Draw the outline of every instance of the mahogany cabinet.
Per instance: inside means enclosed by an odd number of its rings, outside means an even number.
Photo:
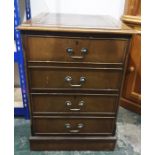
[[[25,67],[27,71],[27,79],[29,91],[29,105],[31,113],[31,127],[30,148],[33,150],[112,150],[115,148],[116,138],[116,127],[117,113],[122,89],[122,85],[126,68],[130,45],[130,41],[133,34],[137,33],[123,23],[119,22],[108,16],[94,16],[78,15],[56,14],[42,14],[35,18],[22,24],[18,29],[21,30],[25,60]]]

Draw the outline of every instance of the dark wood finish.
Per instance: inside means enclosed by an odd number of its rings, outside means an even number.
[[[75,88],[79,88],[83,89],[83,88],[87,89],[91,88],[98,89],[104,88],[102,89],[119,89],[122,78],[122,68],[108,68],[104,69],[100,68],[87,68],[81,67],[83,68],[77,67],[79,68],[73,67],[75,68],[59,67],[52,67],[50,66],[49,68],[45,67],[41,67],[35,66],[35,68],[29,68],[29,72],[30,86],[32,89],[35,88],[45,89],[46,88],[73,88],[73,85]],[[68,82],[64,79],[68,76],[72,78],[71,82]],[[85,82],[80,82],[80,78],[81,78],[83,77],[85,78]]]
[[[60,137],[56,136],[50,137],[37,136],[35,137],[30,137],[30,144],[31,150],[37,151],[48,150],[69,150],[67,151],[76,150],[90,150],[94,151],[99,150],[104,150],[109,151],[114,150],[116,142],[116,137],[103,137],[101,136],[97,137],[92,136],[86,137],[88,136],[82,137]]]
[[[128,45],[128,40],[124,38],[120,39],[120,40],[113,38],[105,39],[107,38],[98,39],[82,38],[84,39],[61,37],[48,37],[28,36],[30,37],[25,37],[24,47],[26,48],[27,53],[27,60],[30,61],[61,61],[74,62],[78,61],[82,62],[86,62],[111,63],[123,63],[125,58],[127,43]],[[71,55],[68,54],[67,51],[68,48],[71,48],[73,50],[73,54]],[[84,48],[88,50],[87,54],[82,55],[82,54],[81,50]],[[84,57],[74,57],[76,56],[82,56]]]
[[[113,150],[116,142],[115,132],[116,130],[116,121],[119,102],[122,89],[122,84],[124,77],[128,56],[128,51],[132,34],[137,32],[130,29],[120,22],[117,22],[109,17],[98,18],[97,16],[50,15],[49,14],[45,14],[45,16],[42,15],[21,25],[19,28],[22,34],[23,43],[29,90],[29,96],[31,116],[31,130],[32,136],[30,139],[30,146],[32,150]]]
[[[33,116],[32,120],[33,122],[32,129],[34,134],[33,135],[73,135],[84,135],[88,134],[90,135],[94,134],[99,135],[111,135],[114,133],[115,127],[115,118],[113,117],[93,117],[83,116],[85,117],[77,116],[37,116]]]
[[[137,34],[133,35],[130,51],[129,60],[125,77],[124,86],[121,101],[121,105],[126,108],[135,112],[140,113],[141,113],[141,36],[140,34]],[[126,18],[126,16],[123,16],[123,21],[133,28],[139,30],[139,32],[141,28],[140,27],[141,22],[140,17],[141,12],[140,14],[141,1],[139,0],[135,0],[137,1],[132,1],[130,4],[127,0],[126,5],[126,7],[125,14],[130,15],[132,15],[132,17]]]
[[[31,104],[33,111],[33,115],[47,115],[51,114],[56,115],[64,114],[71,115],[80,115],[96,114],[94,115],[101,114],[116,114],[116,103],[118,100],[118,94],[86,94],[82,93],[80,94],[74,93],[70,94],[64,93],[66,94],[56,93],[58,94],[52,93],[31,93],[31,100],[32,104]]]

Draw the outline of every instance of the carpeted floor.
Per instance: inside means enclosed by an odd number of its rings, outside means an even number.
[[[14,148],[15,150],[15,155],[140,155],[140,148],[141,142],[140,144],[141,139],[140,134],[141,136],[141,118],[140,116],[125,109],[120,107],[119,112],[117,123],[117,138],[118,136],[117,144],[115,150],[111,152],[99,151],[52,151],[38,152],[30,151],[29,147],[29,143],[28,139],[30,134],[30,121],[19,118],[15,118],[15,144]]]

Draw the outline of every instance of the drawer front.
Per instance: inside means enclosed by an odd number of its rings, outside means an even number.
[[[26,48],[26,52],[27,58],[30,61],[62,61],[73,62],[77,61],[84,62],[88,62],[109,63],[123,63],[124,61],[125,56],[126,52],[126,48],[128,44],[128,40],[122,39],[115,39],[111,38],[103,39],[88,39],[68,38],[59,38],[30,36],[25,38],[24,41],[24,47]]]
[[[99,113],[110,114],[112,113],[113,115],[116,111],[116,108],[118,99],[118,95],[112,94],[106,94],[108,95],[102,94],[81,94],[77,95],[73,94],[63,94],[65,95],[60,94],[54,95],[56,94],[41,94],[33,93],[35,94],[31,94],[31,103],[33,114],[53,114],[51,113],[58,114],[63,113],[70,114],[68,113],[74,114],[78,114],[85,113],[83,114],[91,113],[95,113],[95,114]]]
[[[33,119],[33,128],[34,134],[38,135],[41,134],[63,134],[112,134],[114,130],[115,126],[115,118],[111,117],[95,117],[97,118],[89,117],[84,118],[78,117],[52,117],[48,116],[44,117],[40,116],[34,116]]]
[[[40,68],[36,67],[38,68],[30,68],[29,71],[29,75],[30,87],[33,89],[38,88],[43,89],[43,88],[47,89],[52,88],[81,88],[90,89],[88,88],[99,89],[119,89],[122,77],[122,69],[115,68],[111,69],[110,68],[102,69],[103,68],[98,69],[88,68],[84,69],[84,67],[78,68],[67,68],[63,67],[51,68]]]

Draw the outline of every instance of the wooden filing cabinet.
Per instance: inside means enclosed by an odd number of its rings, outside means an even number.
[[[25,60],[25,65],[27,72],[27,76],[29,96],[29,105],[31,113],[31,129],[30,146],[32,150],[113,150],[116,142],[116,123],[119,101],[128,55],[128,50],[130,46],[130,41],[132,34],[137,33],[125,25],[116,21],[110,17],[102,16],[71,15],[65,14],[50,14],[41,14],[35,18],[22,24],[18,29],[21,30]]]

